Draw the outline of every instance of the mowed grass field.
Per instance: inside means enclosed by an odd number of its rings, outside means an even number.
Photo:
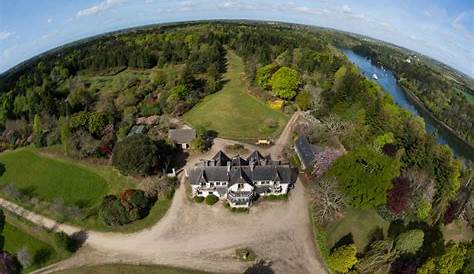
[[[190,270],[178,268],[163,266],[142,266],[119,264],[114,264],[112,265],[103,265],[86,267],[82,267],[74,269],[70,269],[57,272],[54,272],[54,274],[98,274],[96,273],[105,274],[213,274],[209,272],[200,271],[196,270]]]
[[[244,66],[241,58],[231,51],[228,51],[227,57],[228,65],[224,80],[226,82],[223,87],[222,90],[206,97],[189,111],[184,114],[184,120],[188,123],[195,127],[202,126],[209,130],[213,130],[217,132],[219,137],[233,139],[251,139],[273,137],[280,133],[285,126],[289,119],[288,115],[272,109],[263,102],[247,94],[245,82],[240,77],[244,70]],[[277,127],[269,127],[268,125],[271,120],[277,123]]]
[[[374,209],[364,209],[347,208],[345,215],[342,219],[328,226],[325,230],[327,233],[327,243],[329,248],[331,248],[342,238],[351,233],[354,242],[358,250],[361,251],[366,247],[376,230],[381,229],[386,237],[387,234],[389,223],[380,216],[378,214]]]
[[[5,172],[0,178],[0,187],[4,187],[9,184],[13,184],[18,189],[23,192],[41,199],[50,201],[57,198],[63,199],[66,204],[75,205],[82,207],[89,207],[97,205],[108,191],[107,183],[105,179],[88,169],[69,162],[58,160],[40,155],[37,151],[31,148],[26,148],[5,152],[0,155],[0,161],[5,167]]]

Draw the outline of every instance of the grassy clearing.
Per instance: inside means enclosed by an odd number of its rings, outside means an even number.
[[[194,126],[203,126],[208,129],[217,131],[220,137],[234,139],[250,139],[263,138],[275,136],[281,132],[289,119],[288,115],[270,108],[269,106],[246,93],[246,88],[245,81],[239,77],[244,70],[242,59],[229,50],[227,57],[228,63],[228,69],[225,75],[225,84],[222,90],[205,98],[188,112],[183,117],[186,122]],[[277,125],[273,127],[268,126],[272,120]]]
[[[352,234],[353,239],[359,251],[363,250],[369,242],[373,234],[377,229],[381,228],[386,236],[387,234],[389,223],[381,217],[378,214],[374,209],[367,209],[365,210],[352,208],[348,208],[346,211],[345,216],[340,220],[328,226],[325,230],[327,234],[327,246],[331,248],[342,238],[349,234]]]
[[[56,259],[58,255],[52,247],[45,243],[35,238],[16,227],[6,222],[3,234],[5,238],[5,243],[4,249],[12,254],[15,254],[19,251],[25,249],[27,250],[34,262],[33,265],[23,270],[26,272],[28,272],[38,268],[47,265],[51,261]]]
[[[14,184],[20,191],[44,200],[51,200],[57,198],[62,198],[66,204],[74,204],[83,207],[89,207],[97,205],[108,190],[107,183],[102,177],[87,169],[73,164],[41,156],[32,149],[27,148],[7,152],[0,154],[0,162],[5,165],[5,172],[0,178],[0,186],[3,187],[8,184]]]
[[[105,274],[211,274],[210,272],[206,272],[202,271],[177,268],[165,266],[153,266],[151,265],[145,266],[129,265],[121,264],[116,264],[112,265],[104,265],[87,267],[83,267],[56,272],[53,274],[94,274],[98,273]]]
[[[70,253],[57,245],[54,239],[54,235],[50,232],[36,226],[8,212],[5,212],[6,218],[6,222],[3,233],[5,241],[4,245],[4,249],[10,253],[15,254],[22,249],[25,248],[31,256],[33,260],[33,264],[24,270],[24,272],[29,272],[64,259],[68,257]]]
[[[474,105],[474,95],[467,92],[463,92],[463,93],[467,99],[469,103]]]
[[[30,147],[0,154],[0,163],[5,164],[5,173],[0,178],[0,189],[11,182],[20,190],[46,201],[51,201],[56,198],[62,198],[66,204],[79,205],[86,211],[87,215],[85,219],[65,218],[45,208],[40,209],[23,200],[13,201],[31,210],[57,220],[89,229],[100,231],[115,231],[127,233],[142,230],[158,222],[166,213],[173,199],[163,198],[158,199],[146,218],[124,226],[110,227],[102,223],[97,214],[97,209],[105,195],[111,193],[116,194],[126,188],[136,188],[136,181],[130,177],[123,176],[113,167],[95,164],[90,162],[70,159],[62,153],[59,146],[47,147],[49,148],[37,149]],[[7,199],[11,198],[0,192],[0,195]]]

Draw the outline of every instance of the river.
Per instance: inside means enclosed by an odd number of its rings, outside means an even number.
[[[426,126],[426,130],[430,133],[435,135],[438,143],[443,144],[447,144],[452,150],[456,156],[474,161],[474,149],[465,143],[435,120],[423,109],[410,101],[410,100],[399,85],[393,73],[389,71],[372,64],[371,60],[354,52],[354,51],[346,49],[342,49],[343,53],[348,57],[350,61],[356,65],[365,76],[375,81],[387,92],[392,96],[394,100],[399,106],[424,119]],[[374,73],[378,79],[373,79]]]

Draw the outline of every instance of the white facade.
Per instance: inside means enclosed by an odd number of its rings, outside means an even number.
[[[185,171],[186,176],[191,184],[193,196],[206,197],[212,194],[228,202],[231,207],[249,207],[259,196],[280,195],[284,195],[288,193],[290,186],[295,180],[294,173],[289,165],[283,165],[278,161],[273,161],[268,157],[263,157],[258,151],[254,151],[246,160],[238,156],[231,159],[222,152],[218,152],[211,160],[204,161],[199,165],[194,168]]]

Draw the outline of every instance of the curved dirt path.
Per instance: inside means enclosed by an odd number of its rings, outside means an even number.
[[[236,247],[251,247],[259,257],[272,261],[272,267],[276,273],[327,273],[316,255],[304,186],[298,181],[291,193],[288,201],[270,202],[262,202],[251,208],[248,214],[232,213],[220,203],[212,206],[192,202],[188,194],[187,185],[181,176],[181,184],[168,211],[162,219],[150,228],[130,234],[87,231],[87,239],[84,246],[71,258],[39,270],[34,273],[48,273],[67,268],[107,263],[158,264],[220,272],[242,273],[250,264],[238,261],[233,257]],[[70,234],[81,231],[81,228],[63,224],[27,210],[4,199],[0,199],[0,206],[21,216],[40,226]],[[274,156],[278,155],[291,136],[292,128],[299,114],[295,113],[275,145],[266,151]],[[210,152],[200,157],[205,158],[232,141],[218,140]],[[189,159],[187,166],[192,166],[200,159],[196,158]]]

